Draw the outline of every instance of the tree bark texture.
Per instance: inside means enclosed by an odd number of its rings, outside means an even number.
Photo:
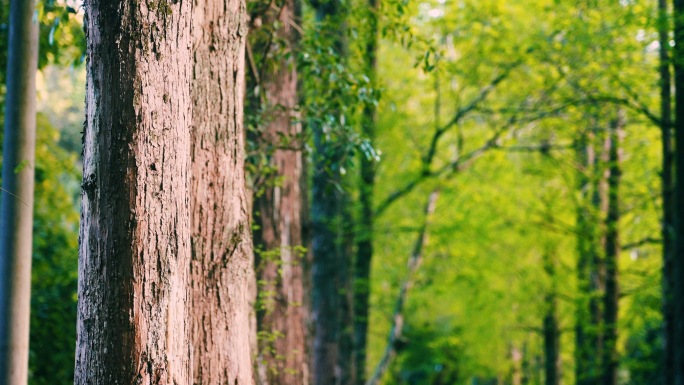
[[[673,351],[673,361],[672,365],[674,369],[673,380],[673,385],[684,385],[684,151],[680,148],[674,153],[675,182],[672,196],[674,205],[673,213],[672,258],[671,265],[673,288],[672,296],[673,310],[673,337],[670,341]],[[679,59],[684,58],[684,9],[684,0],[675,0],[673,13],[675,45],[673,49],[673,58],[680,58],[677,60],[673,60],[675,93],[675,109],[674,142],[680,144],[684,142],[684,63]]]
[[[361,385],[366,383],[367,345],[371,266],[373,254],[373,231],[374,213],[373,202],[376,160],[366,154],[362,153],[360,162],[361,166],[361,177],[359,191],[359,199],[361,206],[357,237],[357,249],[354,267],[353,305],[354,309],[354,364],[356,384]],[[368,0],[369,9],[367,24],[368,28],[365,47],[365,72],[370,81],[370,86],[374,89],[376,85],[378,32],[377,28],[378,20],[378,0]],[[374,103],[369,102],[364,105],[362,117],[362,133],[370,142],[374,144],[377,107]]]
[[[38,24],[34,22],[35,2],[27,0],[10,1],[6,107],[2,166],[2,185],[0,203],[0,385],[26,384],[28,379],[30,304],[33,221],[36,121],[35,78],[38,60]]]
[[[245,3],[241,0],[195,0],[192,24],[194,53],[192,62],[191,97],[193,107],[191,145],[191,244],[192,252],[191,273],[192,291],[190,304],[194,365],[193,375],[195,384],[217,384],[248,385],[254,383],[251,347],[253,292],[250,288],[254,279],[252,244],[247,196],[245,189],[243,108],[245,43],[248,29]]]
[[[190,132],[192,105],[189,85],[192,81],[191,2],[144,1],[140,2],[87,0],[85,24],[87,39],[87,86],[79,260],[79,290],[75,383],[84,385],[177,384],[192,384],[189,316],[190,216],[187,208],[190,204]]]
[[[269,5],[263,16],[263,24],[271,26],[276,20],[280,27],[271,31],[262,39],[254,39],[253,49],[267,52],[265,62],[261,64],[260,88],[265,92],[261,108],[261,120],[266,125],[262,128],[260,148],[266,148],[270,164],[275,170],[275,174],[255,196],[255,243],[260,249],[257,260],[257,268],[260,290],[268,296],[264,300],[263,309],[258,313],[259,345],[259,383],[273,385],[307,385],[309,381],[309,368],[307,358],[306,322],[309,312],[305,304],[303,280],[304,274],[302,212],[306,205],[301,187],[303,164],[301,137],[301,124],[297,121],[296,110],[298,103],[298,83],[294,55],[285,55],[294,52],[298,37],[294,26],[298,5],[295,0],[285,0]],[[270,52],[274,39],[283,42],[276,52]]]

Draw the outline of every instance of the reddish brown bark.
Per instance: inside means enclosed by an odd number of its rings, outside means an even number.
[[[189,203],[191,98],[188,85],[191,81],[190,2],[141,2],[87,0],[85,4],[87,40],[87,89],[83,163],[82,212],[80,232],[79,269],[78,339],[76,357],[75,383],[92,385],[167,384],[191,384],[190,339],[190,324],[187,312],[190,253],[190,218],[187,208]]]
[[[260,129],[260,145],[269,156],[269,162],[276,172],[255,194],[255,243],[261,251],[258,255],[257,267],[261,292],[265,293],[258,319],[259,339],[259,382],[263,384],[284,385],[305,385],[309,383],[309,375],[306,357],[306,321],[308,314],[304,299],[303,268],[302,212],[305,206],[300,184],[302,176],[301,126],[296,119],[296,108],[298,103],[297,82],[297,73],[292,53],[297,40],[297,34],[293,26],[297,6],[295,0],[287,0],[270,5],[263,16],[265,25],[272,26],[276,20],[280,28],[270,30],[254,42],[254,50],[266,50],[267,54],[261,65],[260,87],[264,92],[261,103],[261,120],[266,123]],[[277,40],[282,43],[274,50],[268,45]]]
[[[190,203],[192,240],[191,289],[192,336],[194,355],[194,383],[199,384],[226,384],[247,385],[253,383],[250,340],[253,293],[250,288],[254,278],[248,204],[245,188],[243,112],[245,39],[247,31],[247,18],[244,0],[196,0],[194,4],[193,21],[194,72],[191,96],[193,106],[191,151],[192,165],[191,199]]]

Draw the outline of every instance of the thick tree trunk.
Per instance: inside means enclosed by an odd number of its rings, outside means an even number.
[[[328,158],[321,155],[327,149],[321,142],[320,138],[316,138],[319,155],[314,157],[314,166],[316,170],[313,178],[312,199],[312,250],[313,254],[312,277],[312,317],[314,324],[313,354],[314,376],[314,384],[319,385],[333,385],[338,384],[337,362],[339,353],[340,316],[339,309],[341,297],[339,293],[340,282],[337,277],[340,257],[337,248],[338,237],[335,228],[339,205],[338,192],[328,178],[339,181],[340,176],[337,171],[332,176],[325,172]]]
[[[663,262],[662,274],[663,298],[663,316],[664,346],[663,379],[665,385],[673,385],[674,365],[674,348],[672,343],[674,335],[674,322],[673,313],[674,307],[672,290],[674,286],[672,271],[672,243],[673,221],[672,215],[673,161],[672,126],[671,65],[669,52],[670,32],[670,25],[668,17],[668,5],[667,0],[658,0],[660,24],[659,22],[660,62],[661,128],[662,136],[662,169],[661,173],[662,189],[662,202],[663,212],[662,216]]]
[[[618,381],[617,372],[619,362],[617,348],[618,328],[617,330],[619,293],[618,276],[618,263],[620,251],[619,232],[620,207],[619,202],[619,189],[621,173],[620,166],[620,138],[624,124],[623,111],[618,111],[618,115],[610,125],[607,148],[608,152],[607,209],[605,221],[606,234],[605,239],[605,288],[603,310],[604,308],[604,318],[602,370],[603,377],[602,385],[617,385]]]
[[[5,124],[2,165],[2,185],[0,203],[0,385],[26,384],[28,379],[30,299],[33,222],[36,123],[35,74],[37,69],[38,25],[33,21],[35,2],[27,0],[14,0],[10,2],[9,27],[9,45],[7,69],[7,84]]]
[[[243,0],[195,0],[193,16],[193,37],[194,55],[191,99],[193,104],[191,145],[192,171],[190,210],[191,214],[192,262],[191,266],[192,288],[190,307],[192,314],[192,336],[194,355],[194,384],[226,384],[247,385],[253,383],[252,352],[251,347],[253,292],[250,288],[254,279],[252,244],[247,196],[245,189],[243,113],[245,40],[248,28],[245,4]]]
[[[674,202],[673,219],[674,231],[672,235],[672,272],[673,290],[671,298],[674,305],[673,314],[673,338],[669,342],[673,349],[673,364],[674,372],[673,385],[684,385],[684,149],[680,148],[674,153],[675,182],[672,196]],[[679,59],[684,58],[684,10],[684,0],[675,0],[673,14],[675,43],[673,57],[678,59],[673,61],[674,70],[675,98],[675,113],[674,136],[675,143],[684,144],[684,63]]]
[[[190,2],[140,2],[87,0],[85,4],[87,40],[87,86],[79,260],[79,292],[75,383],[84,385],[175,384],[191,384],[190,324],[187,305],[189,301],[190,219],[187,208],[190,203],[190,131],[192,106],[188,84],[192,81],[191,25]]]
[[[269,148],[270,164],[275,170],[275,174],[255,196],[255,243],[261,250],[257,265],[258,276],[262,292],[267,294],[258,321],[259,332],[262,336],[259,343],[260,384],[279,385],[307,385],[309,381],[307,357],[306,322],[309,312],[305,304],[303,280],[303,264],[302,211],[306,204],[301,190],[302,166],[301,124],[297,122],[296,109],[298,104],[297,73],[293,55],[286,55],[294,52],[298,37],[293,25],[296,19],[298,3],[294,0],[285,0],[276,7],[271,5],[263,16],[265,25],[279,24],[279,28],[269,32],[264,41],[257,41],[252,45],[256,51],[266,51],[269,62],[261,63],[260,87],[265,93],[261,108],[261,121],[265,122],[262,134],[260,147]],[[269,52],[274,40],[283,41],[277,52]]]
[[[373,253],[373,223],[374,219],[373,198],[375,179],[375,166],[376,160],[366,154],[361,153],[361,178],[359,190],[359,198],[361,206],[357,238],[357,250],[354,265],[354,297],[353,301],[354,311],[354,364],[356,384],[363,385],[366,381],[366,358],[369,306],[371,265]],[[368,35],[366,39],[365,50],[365,74],[370,80],[370,86],[376,88],[377,49],[378,37],[378,0],[368,0],[369,12],[367,20]],[[370,102],[364,105],[362,119],[362,134],[373,144],[375,139],[376,107],[374,103]]]

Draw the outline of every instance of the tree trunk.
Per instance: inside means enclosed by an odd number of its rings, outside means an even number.
[[[427,241],[427,229],[435,209],[437,200],[439,196],[439,191],[435,189],[431,193],[428,198],[423,213],[424,217],[424,221],[420,229],[412,251],[408,261],[408,269],[405,277],[401,285],[395,304],[390,331],[387,339],[387,343],[382,356],[366,385],[378,385],[389,368],[397,353],[397,346],[402,335],[404,323],[404,309],[408,294],[413,284],[413,278],[423,259],[423,251]]]
[[[618,381],[617,372],[619,362],[617,348],[618,328],[617,330],[619,293],[618,276],[618,264],[620,251],[619,232],[620,207],[619,202],[619,189],[621,173],[620,166],[620,139],[624,124],[623,111],[617,111],[618,115],[611,124],[608,139],[608,163],[607,198],[608,202],[605,223],[606,234],[605,239],[605,271],[604,318],[602,370],[603,378],[602,385],[617,385]]]
[[[599,163],[595,151],[595,134],[591,133],[583,133],[576,144],[578,172],[577,187],[581,195],[577,210],[577,236],[578,258],[577,266],[578,282],[578,298],[576,312],[576,332],[575,371],[577,385],[597,385],[600,378],[600,369],[599,364],[601,345],[600,327],[602,320],[601,302],[602,278],[600,250],[599,213],[601,209],[601,204]]]
[[[79,260],[79,292],[75,383],[84,385],[175,384],[191,384],[189,300],[190,218],[187,207],[190,203],[190,131],[192,106],[188,84],[192,82],[191,21],[191,6],[189,2],[140,2],[86,0],[85,26],[87,33],[87,86]]]
[[[353,288],[354,284],[352,268],[354,252],[354,222],[351,197],[348,192],[351,188],[348,183],[341,182],[347,187],[341,197],[341,225],[338,237],[338,253],[341,257],[338,272],[340,285],[339,289],[340,299],[340,319],[341,323],[339,339],[339,350],[338,365],[340,373],[340,385],[355,385],[354,350],[354,326],[353,299],[354,293]]]
[[[309,312],[305,305],[303,279],[303,246],[301,213],[306,204],[301,190],[302,166],[301,124],[297,120],[298,91],[297,72],[293,54],[299,37],[292,25],[297,15],[298,2],[294,0],[285,0],[276,7],[271,6],[265,11],[263,24],[269,26],[277,22],[280,26],[262,39],[253,39],[254,50],[268,52],[259,67],[261,71],[259,87],[265,92],[264,99],[260,104],[261,120],[265,122],[259,147],[264,148],[270,156],[269,163],[276,173],[255,195],[255,244],[259,248],[257,270],[262,292],[268,295],[259,314],[258,327],[260,335],[259,345],[260,384],[279,385],[307,385],[309,381],[307,358],[306,321]],[[274,40],[283,42],[276,52],[270,52]]]
[[[672,292],[674,285],[672,273],[672,243],[673,221],[672,215],[673,163],[671,88],[672,84],[671,76],[669,48],[670,36],[670,26],[668,16],[668,5],[667,0],[658,0],[659,9],[660,75],[662,154],[662,169],[661,173],[662,189],[662,213],[663,265],[662,271],[663,299],[663,311],[664,351],[663,374],[664,384],[669,385],[673,384],[674,366],[674,348],[672,343],[674,335],[674,321],[673,314],[674,306]]]
[[[338,269],[341,257],[338,252],[338,239],[336,230],[340,203],[339,193],[334,184],[341,179],[339,171],[333,170],[330,174],[325,171],[330,158],[323,156],[328,146],[321,144],[322,140],[315,135],[316,146],[318,150],[314,157],[314,173],[312,191],[312,251],[313,255],[312,276],[312,320],[314,324],[313,354],[314,380],[315,385],[338,385],[339,374],[337,368],[339,352],[339,339],[341,324],[339,309],[341,298],[338,290],[343,282],[339,282]]]
[[[193,16],[193,37],[194,55],[191,99],[193,105],[191,145],[192,172],[190,208],[192,261],[191,265],[192,289],[190,307],[192,314],[192,337],[194,353],[194,384],[226,384],[246,385],[254,383],[251,359],[252,352],[250,335],[253,331],[251,327],[253,292],[250,288],[254,279],[252,244],[247,196],[245,189],[243,112],[245,40],[248,28],[245,4],[243,0],[195,0]]]
[[[314,385],[347,385],[342,381],[350,377],[345,371],[351,366],[342,360],[351,359],[341,347],[346,317],[348,277],[348,256],[343,253],[345,249],[343,243],[345,231],[344,218],[346,200],[342,188],[342,163],[345,158],[345,143],[327,138],[321,123],[316,121],[312,128],[314,140],[312,191],[311,202],[312,242],[312,318],[314,325],[313,348],[313,367]],[[321,29],[320,33],[331,42],[338,56],[343,57],[346,53],[344,33],[343,3],[338,0],[316,1],[312,4],[316,11],[316,20]],[[328,88],[335,84],[326,84]]]
[[[371,265],[373,253],[373,225],[374,219],[373,198],[375,179],[375,159],[367,154],[362,153],[360,162],[361,166],[361,178],[359,190],[359,198],[361,206],[361,214],[359,220],[357,250],[354,268],[353,304],[354,308],[354,363],[356,384],[363,385],[366,381],[366,358],[369,306]],[[366,38],[365,51],[365,75],[370,79],[369,86],[375,89],[376,85],[377,54],[378,32],[377,28],[378,20],[378,0],[368,0],[369,10],[367,21],[368,34]],[[375,139],[376,109],[375,103],[369,102],[364,105],[362,119],[362,134],[373,144]]]
[[[684,385],[684,149],[680,148],[674,153],[675,182],[672,196],[674,201],[673,219],[674,229],[672,236],[672,271],[673,291],[671,299],[674,304],[673,315],[673,339],[667,342],[672,345],[673,351],[674,385]],[[675,120],[674,129],[675,143],[684,143],[684,91],[684,63],[679,59],[684,57],[684,5],[684,0],[675,0],[673,14],[675,43],[673,57],[678,59],[673,61],[675,91]]]
[[[518,347],[513,344],[510,348],[510,359],[512,365],[510,375],[510,381],[506,381],[513,385],[522,385],[523,379],[523,369],[524,351]]]
[[[554,253],[550,251],[544,255],[544,267],[546,274],[551,282],[551,287],[545,297],[545,312],[543,322],[544,365],[545,381],[545,385],[559,385],[561,380],[560,371],[560,334],[558,318],[558,306],[556,282],[556,268],[557,262]]]
[[[28,377],[30,301],[33,222],[36,120],[35,75],[37,70],[38,42],[38,25],[33,20],[36,2],[27,0],[12,0],[10,4],[6,107],[2,166],[2,183],[0,209],[0,384],[27,384]]]

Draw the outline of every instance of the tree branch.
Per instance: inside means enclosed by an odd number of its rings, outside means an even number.
[[[442,176],[446,174],[450,177],[457,173],[466,169],[478,158],[485,154],[488,150],[500,147],[499,142],[502,135],[513,128],[517,124],[534,122],[549,116],[553,116],[559,113],[569,105],[562,105],[562,106],[546,111],[541,112],[533,116],[520,120],[516,116],[512,116],[504,127],[500,128],[480,147],[448,163],[434,172],[429,169],[425,169],[402,187],[389,194],[376,208],[374,215],[378,216],[385,212],[395,201],[411,192],[425,180]]]
[[[662,239],[647,237],[634,242],[628,243],[623,245],[621,249],[624,250],[629,250],[640,247],[646,245],[657,245],[662,244]]]
[[[388,368],[391,362],[396,355],[396,344],[401,336],[403,329],[403,317],[404,305],[410,288],[412,284],[412,279],[414,274],[418,268],[422,259],[423,249],[426,242],[427,234],[427,228],[429,221],[431,215],[434,211],[437,199],[439,194],[438,190],[433,190],[429,197],[424,212],[424,223],[420,230],[410,257],[408,263],[408,270],[399,292],[395,306],[393,317],[392,326],[389,333],[386,347],[382,357],[375,369],[372,376],[365,385],[377,385]]]

